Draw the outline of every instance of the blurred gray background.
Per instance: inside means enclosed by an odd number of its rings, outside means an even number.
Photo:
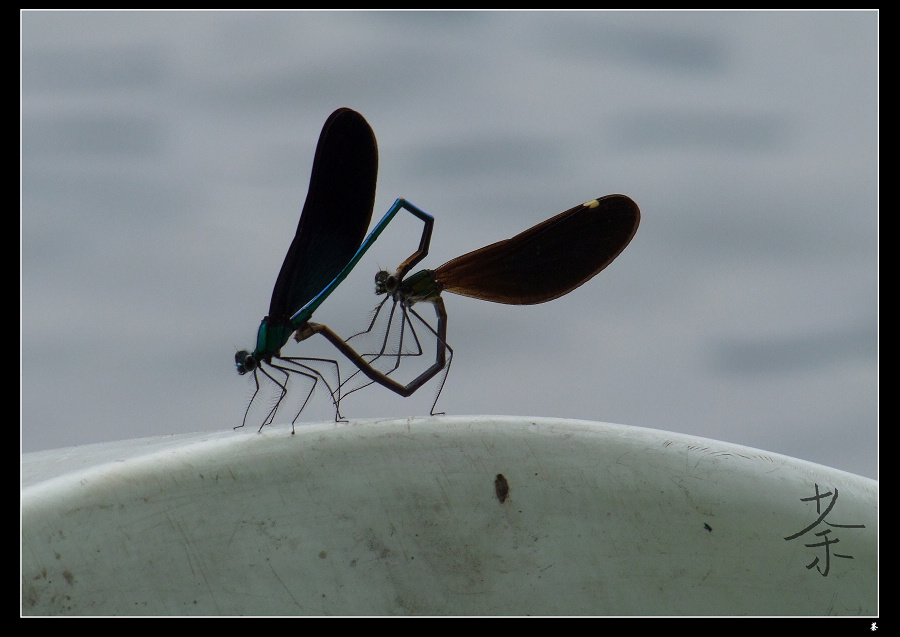
[[[455,358],[437,408],[450,415],[511,414],[587,419],[662,429],[743,444],[877,478],[878,404],[878,12],[22,12],[21,333],[21,451],[182,432],[227,430],[241,422],[253,381],[235,374],[233,352],[252,346],[305,198],[316,141],[326,117],[341,105],[364,114],[379,138],[380,166],[374,221],[401,195],[437,217],[428,268],[522,230],[585,200],[612,193],[627,193],[642,209],[642,224],[633,242],[607,270],[566,297],[539,306],[511,307],[445,294]],[[347,335],[365,327],[375,302],[371,277],[379,267],[394,267],[416,247],[418,227],[399,220],[314,318]],[[407,400],[377,386],[352,394],[341,405],[347,418],[427,416],[439,384],[436,379]],[[327,392],[318,389],[299,421],[333,420]],[[318,345],[291,344],[282,353],[336,356]],[[256,428],[266,410],[253,409]]]

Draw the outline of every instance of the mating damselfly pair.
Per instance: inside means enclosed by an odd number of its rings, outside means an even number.
[[[537,304],[556,299],[579,287],[609,265],[631,241],[641,220],[638,206],[626,195],[606,195],[575,206],[511,238],[462,255],[433,270],[409,271],[429,254],[434,218],[409,202],[399,198],[367,236],[374,206],[379,151],[373,130],[359,113],[342,107],[330,115],[320,135],[312,167],[309,190],[295,235],[275,284],[268,314],[260,323],[255,350],[235,353],[238,374],[253,373],[255,389],[241,426],[245,426],[251,405],[260,391],[259,373],[276,385],[280,394],[259,429],[272,422],[287,392],[291,374],[307,378],[310,389],[292,423],[298,418],[319,381],[326,385],[339,420],[343,385],[338,360],[281,355],[291,336],[300,343],[318,335],[326,339],[355,368],[350,377],[361,375],[402,396],[409,396],[445,369],[431,412],[435,409],[454,353],[447,340],[448,317],[441,293],[445,291],[489,301],[515,305]],[[327,326],[310,321],[315,311],[343,281],[401,209],[424,222],[419,245],[393,272],[384,270],[375,274],[375,292],[385,295],[367,329],[344,339]],[[435,341],[435,361],[407,384],[396,380],[389,375],[405,361],[402,348],[389,349],[386,336],[381,350],[360,353],[350,342],[372,329],[381,311],[389,312],[388,332],[394,319],[418,341],[420,333]],[[425,302],[433,306],[436,322],[432,326],[414,307]],[[383,372],[373,363],[386,357],[393,360],[393,368]],[[338,381],[330,383],[320,367],[333,365]]]

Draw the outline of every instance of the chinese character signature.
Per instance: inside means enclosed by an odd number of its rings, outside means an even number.
[[[849,559],[853,559],[853,555],[841,554],[832,551],[832,546],[840,542],[839,538],[830,536],[833,528],[865,528],[865,525],[843,524],[832,523],[825,520],[836,504],[838,499],[838,488],[824,493],[819,493],[819,485],[815,483],[815,495],[800,500],[804,502],[815,501],[818,518],[811,524],[797,533],[783,538],[787,541],[795,539],[813,530],[821,524],[831,527],[815,533],[815,538],[821,538],[821,541],[804,544],[807,548],[820,549],[824,548],[824,569],[820,564],[820,560],[817,555],[811,563],[807,565],[807,570],[815,567],[823,577],[829,574],[831,557]],[[823,511],[823,500],[830,499]]]

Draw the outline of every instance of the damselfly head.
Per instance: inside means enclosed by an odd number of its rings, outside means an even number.
[[[240,350],[235,355],[235,361],[237,370],[240,375],[243,375],[256,369],[258,363],[251,353],[245,350]]]
[[[395,274],[392,274],[387,271],[381,270],[375,276],[375,292],[377,295],[388,294],[392,294],[398,289],[399,279]]]

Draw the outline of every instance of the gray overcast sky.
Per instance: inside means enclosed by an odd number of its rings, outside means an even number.
[[[437,217],[427,268],[523,230],[573,205],[609,193],[629,194],[642,208],[642,224],[630,246],[608,269],[567,297],[539,306],[511,307],[445,294],[455,359],[437,408],[451,415],[504,414],[566,417],[656,428],[748,445],[877,478],[878,406],[878,16],[877,12],[28,12],[22,13],[22,451],[191,431],[224,431],[241,422],[253,381],[234,372],[234,350],[252,347],[306,194],[313,153],[323,122],[336,107],[348,106],[365,115],[378,137],[380,160],[375,219],[400,195]],[[372,276],[379,267],[394,267],[414,248],[416,227],[399,221],[315,317],[346,336],[364,327],[373,307]],[[438,384],[434,380],[408,400],[374,386],[347,397],[341,412],[350,418],[428,415]],[[333,419],[326,392],[317,390],[301,421]],[[284,354],[336,354],[296,344]]]

